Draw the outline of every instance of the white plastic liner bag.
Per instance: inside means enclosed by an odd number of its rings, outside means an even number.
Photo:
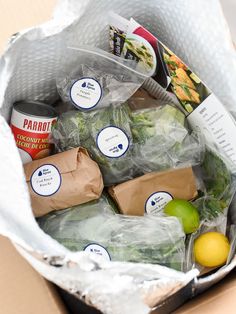
[[[53,19],[46,24],[15,34],[0,61],[0,147],[0,233],[10,238],[24,257],[45,277],[67,290],[76,294],[106,314],[147,313],[156,305],[180,289],[198,275],[197,269],[185,274],[157,265],[110,262],[105,262],[97,256],[91,256],[84,252],[72,253],[41,231],[34,219],[20,158],[8,124],[13,102],[21,100],[40,100],[50,104],[59,98],[56,88],[56,75],[60,67],[60,62],[68,43],[75,45],[81,44],[95,46],[107,50],[109,37],[108,32],[107,12],[111,10],[127,18],[132,17],[147,28],[189,65],[233,114],[236,110],[236,56],[227,26],[218,0],[151,0],[147,1],[135,0],[130,1],[122,0],[111,1],[107,0],[61,0],[56,8]],[[236,262],[234,258],[231,263],[212,275],[201,280],[195,280],[195,289],[203,290],[222,278],[235,266]]]

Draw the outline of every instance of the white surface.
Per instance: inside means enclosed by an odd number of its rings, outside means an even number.
[[[204,130],[205,136],[209,143],[216,144],[218,149],[223,155],[227,156],[232,163],[232,167],[235,168],[236,164],[236,143],[235,138],[236,130],[236,126],[235,122],[219,101],[214,94],[209,95],[187,118],[191,126],[197,130]]]

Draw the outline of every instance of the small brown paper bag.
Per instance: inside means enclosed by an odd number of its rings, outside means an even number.
[[[174,198],[177,198],[187,200],[191,200],[197,196],[197,191],[195,179],[192,168],[182,168],[168,171],[150,173],[129,181],[109,188],[109,193],[118,205],[120,212],[126,215],[135,215],[139,216],[144,214],[145,212],[149,214],[160,214],[167,203]]]
[[[32,206],[34,214],[37,217],[44,215],[52,211],[68,208],[77,205],[99,198],[103,189],[103,182],[101,173],[98,166],[89,156],[86,150],[82,148],[77,148],[28,163],[24,165],[25,174],[30,193]]]

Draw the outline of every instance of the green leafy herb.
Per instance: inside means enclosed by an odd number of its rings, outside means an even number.
[[[130,127],[130,119],[127,105],[117,106],[87,112],[75,111],[67,112],[61,116],[52,132],[53,134],[54,140],[59,151],[63,151],[80,146],[84,147],[88,150],[92,157],[99,165],[102,172],[105,185],[110,185],[133,178],[135,168],[132,156],[132,135]],[[125,132],[129,139],[131,148],[122,156],[119,158],[110,158],[105,156],[98,148],[96,141],[98,133],[104,128],[109,126],[115,126],[120,128]]]
[[[219,200],[218,200],[213,197],[207,196],[206,197],[202,197],[193,202],[196,207],[197,207],[200,214],[201,221],[208,220],[206,221],[211,221],[218,217],[221,213],[222,214],[225,208],[224,204]]]
[[[185,251],[185,236],[182,229],[182,225],[176,217],[159,217],[151,216],[141,217],[118,215],[114,215],[106,200],[102,200],[77,207],[60,213],[56,212],[47,216],[39,221],[41,228],[47,233],[70,250],[75,251],[82,251],[89,243],[96,243],[105,247],[111,257],[112,261],[121,261],[150,263],[156,263],[182,270],[184,261]]]
[[[217,199],[228,199],[231,187],[232,179],[230,171],[223,160],[220,156],[216,155],[213,151],[207,150],[205,156],[202,166],[203,172],[203,180],[205,184],[206,188],[207,194],[212,196]]]
[[[189,135],[185,125],[185,117],[183,113],[175,107],[168,105],[158,108],[139,110],[132,112],[126,104],[118,106],[111,106],[103,109],[86,112],[72,111],[64,114],[59,118],[57,123],[52,132],[56,146],[59,151],[63,151],[80,146],[86,147],[92,158],[99,164],[103,177],[105,185],[110,185],[125,181],[148,172],[161,170],[170,168],[175,166],[182,162],[194,163],[198,162],[199,154],[201,150],[201,145],[193,136]],[[116,126],[123,130],[129,138],[130,144],[129,148],[124,155],[118,158],[110,158],[105,156],[99,149],[96,142],[98,133],[107,126]]]

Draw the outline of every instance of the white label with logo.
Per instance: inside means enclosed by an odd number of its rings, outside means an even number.
[[[162,191],[160,192],[156,192],[150,195],[145,204],[145,210],[147,214],[158,214],[162,212],[164,208],[165,205],[173,199],[172,195],[166,192]]]
[[[60,189],[61,183],[61,176],[57,168],[54,166],[50,164],[45,164],[35,170],[30,179],[31,186],[34,192],[37,194],[41,196],[50,196],[54,194]]]
[[[96,80],[92,78],[86,77],[80,79],[73,83],[73,84],[70,90],[70,95],[71,99],[75,106],[81,109],[90,109],[96,106],[99,102],[102,96],[102,89],[100,83]]]
[[[97,145],[102,154],[103,154],[107,157],[113,158],[117,158],[120,157],[126,153],[129,147],[129,139],[125,132],[121,129],[117,127],[111,126],[105,128],[100,131],[97,137]]]
[[[84,248],[84,251],[97,254],[97,255],[101,256],[110,262],[111,258],[108,252],[103,246],[96,244],[90,244],[88,245]]]

